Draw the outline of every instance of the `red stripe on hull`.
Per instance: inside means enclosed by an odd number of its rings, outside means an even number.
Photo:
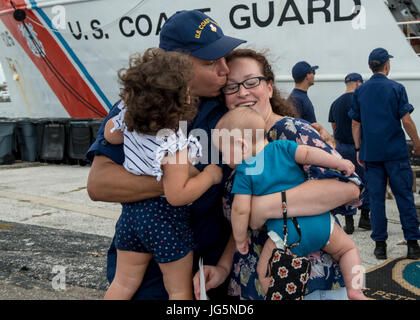
[[[34,31],[37,35],[37,39],[42,43],[46,56],[55,68],[57,73],[61,74],[67,83],[86,101],[98,111],[97,113],[91,110],[77,98],[60,82],[41,57],[37,57],[28,46],[27,40],[19,29],[19,25],[23,26],[23,23],[15,20],[12,13],[0,16],[2,21],[41,73],[47,83],[68,113],[73,118],[95,118],[102,117],[98,113],[106,115],[108,112],[103,107],[97,98],[68,58],[56,41],[48,31],[48,30],[38,25],[43,25],[34,13],[30,10],[26,10],[27,17],[39,24],[31,23]],[[17,8],[24,9],[26,5],[24,0],[15,0],[13,2]],[[0,6],[0,11],[11,7],[10,2],[3,0]],[[27,19],[25,21],[27,24],[31,21]]]

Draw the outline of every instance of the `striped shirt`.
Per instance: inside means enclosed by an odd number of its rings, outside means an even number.
[[[119,107],[121,111],[117,116],[113,118],[114,128],[110,131],[121,130],[124,134],[124,153],[125,157],[123,165],[126,170],[136,175],[147,175],[156,176],[159,182],[163,173],[161,167],[162,160],[168,153],[174,155],[178,150],[182,150],[188,147],[189,151],[188,153],[190,161],[194,164],[196,160],[202,156],[202,147],[196,138],[190,135],[187,139],[181,129],[176,133],[172,131],[172,134],[163,137],[159,137],[140,133],[135,131],[128,131],[124,121],[124,117],[126,109],[124,104],[121,100]]]

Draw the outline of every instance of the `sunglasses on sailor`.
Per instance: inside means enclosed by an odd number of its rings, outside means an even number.
[[[258,76],[260,77],[254,77],[250,78],[238,83],[234,83],[228,84],[226,86],[222,88],[222,92],[227,95],[230,95],[238,92],[241,84],[244,88],[249,89],[259,86],[262,80],[268,81],[267,80],[267,78],[262,76]]]

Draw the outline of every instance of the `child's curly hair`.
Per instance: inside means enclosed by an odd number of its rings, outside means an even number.
[[[184,54],[176,52],[166,52],[158,48],[149,48],[143,55],[135,54],[130,57],[129,63],[129,67],[119,70],[118,74],[120,82],[123,86],[120,95],[126,106],[126,111],[124,119],[128,131],[135,131],[144,134],[154,135],[161,129],[170,129],[177,130],[181,120],[192,120],[195,116],[197,112],[195,100],[190,94],[189,84],[193,76],[192,63],[188,56]]]

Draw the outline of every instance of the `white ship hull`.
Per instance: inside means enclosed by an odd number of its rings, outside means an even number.
[[[119,87],[117,80],[117,71],[127,65],[129,55],[158,45],[160,29],[167,18],[177,11],[184,9],[202,9],[222,26],[226,34],[248,40],[244,47],[267,51],[276,73],[278,84],[286,97],[293,88],[291,68],[297,61],[304,60],[320,66],[316,76],[315,86],[310,88],[309,95],[315,107],[317,120],[329,129],[328,112],[332,101],[344,92],[344,76],[351,72],[359,72],[368,80],[371,74],[367,64],[368,52],[377,47],[384,47],[394,56],[390,78],[405,84],[410,101],[415,107],[420,106],[420,60],[412,48],[383,0],[275,0],[243,1],[229,0],[221,1],[199,0],[126,0],[122,1],[108,0],[16,0],[12,2],[17,9],[24,9],[27,15],[25,21],[27,28],[13,17],[14,9],[8,0],[0,0],[0,62],[3,68],[11,98],[11,103],[0,103],[0,117],[57,117],[90,118],[103,117],[118,99]],[[412,115],[417,125],[420,125],[420,111],[414,111]],[[28,30],[35,38],[35,42],[29,39]]]

